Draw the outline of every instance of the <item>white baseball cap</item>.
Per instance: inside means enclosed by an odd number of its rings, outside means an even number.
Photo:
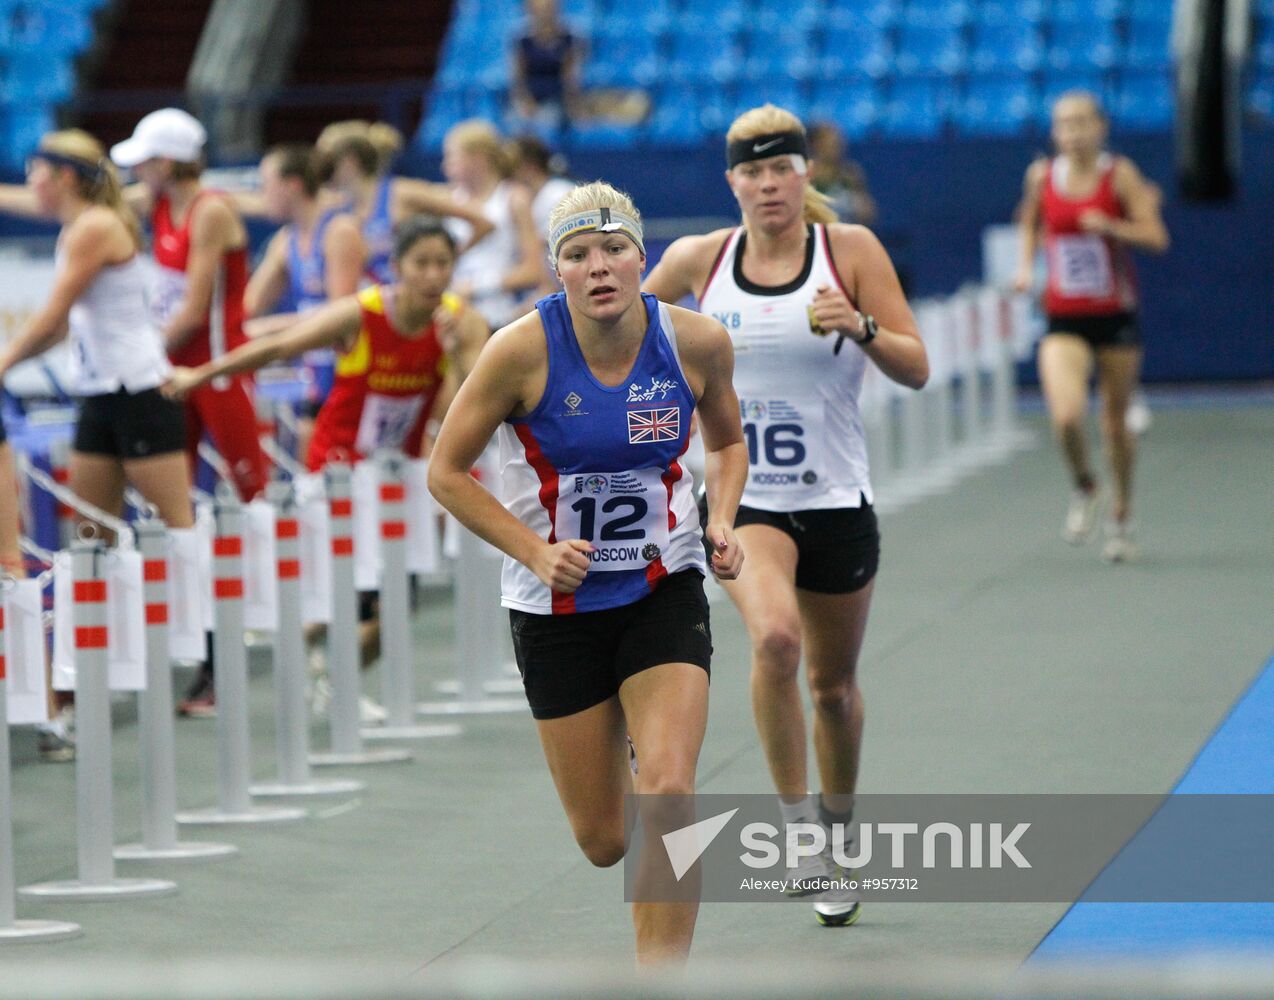
[[[164,108],[148,114],[139,121],[130,138],[113,146],[110,151],[112,160],[121,167],[130,168],[152,158],[162,158],[184,163],[194,163],[200,161],[207,134],[201,123],[187,112],[174,108]]]

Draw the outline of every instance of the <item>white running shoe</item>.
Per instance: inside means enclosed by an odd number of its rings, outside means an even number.
[[[1139,551],[1134,539],[1132,525],[1127,521],[1122,522],[1111,520],[1106,523],[1105,532],[1105,540],[1101,554],[1103,559],[1110,563],[1119,563],[1132,561],[1137,558]]]
[[[817,855],[801,857],[795,868],[785,869],[784,876],[788,884],[784,891],[786,895],[792,898],[802,898],[813,897],[822,891],[822,883],[833,875],[829,865],[829,853],[825,851]]]
[[[850,883],[855,881],[852,870],[836,863],[830,847],[824,853],[824,861],[832,884],[818,895],[814,903],[815,916],[820,924],[827,927],[840,927],[852,925],[861,916],[861,904],[856,886],[851,887]],[[852,849],[852,839],[845,844],[845,853],[849,854]]]
[[[1125,415],[1125,425],[1128,431],[1138,436],[1145,435],[1153,424],[1153,416],[1144,392],[1139,389],[1134,392],[1130,399]]]
[[[1071,544],[1080,545],[1088,541],[1094,530],[1101,504],[1101,492],[1097,489],[1086,491],[1078,488],[1073,491],[1062,530],[1062,538]]]
[[[326,676],[319,676],[312,682],[310,704],[314,719],[319,720],[326,718],[329,712],[333,693],[330,681]],[[380,725],[387,721],[388,711],[368,695],[360,695],[359,702],[360,725]]]

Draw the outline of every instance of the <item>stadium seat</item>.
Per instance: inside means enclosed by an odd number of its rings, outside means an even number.
[[[617,31],[609,27],[594,35],[589,46],[589,53],[582,71],[583,85],[606,87],[648,87],[658,79],[660,63],[654,37],[644,31],[633,32]]]
[[[971,6],[971,19],[974,24],[993,25],[1003,25],[1021,23],[1037,25],[1043,21],[1046,11],[1046,0],[984,0]]]
[[[1050,33],[1051,38],[1047,58],[1049,65],[1056,70],[1066,70],[1090,68],[1106,69],[1114,65],[1119,54],[1118,41],[1112,23],[1099,21],[1058,23],[1052,26]]]
[[[10,52],[0,70],[0,84],[6,97],[13,102],[59,102],[69,97],[74,89],[75,80],[73,69],[68,59],[62,55],[31,52]]]
[[[829,30],[844,31],[867,27],[883,29],[893,26],[898,18],[898,5],[890,0],[837,0],[828,5],[826,17],[826,26]]]
[[[970,55],[970,64],[972,71],[980,73],[1014,70],[1029,72],[1037,69],[1043,59],[1044,45],[1038,28],[1025,21],[1005,24],[977,24],[973,30],[973,46]]]
[[[808,31],[825,23],[827,12],[826,4],[821,0],[770,0],[757,8],[752,23],[753,30],[769,33],[792,29]]]
[[[799,116],[804,114],[809,102],[802,87],[790,81],[779,82],[764,80],[755,80],[735,88],[730,101],[729,116],[731,120],[748,110],[768,102],[791,111]]]
[[[660,90],[646,133],[647,140],[658,145],[684,147],[695,146],[703,140],[704,132],[695,95],[681,87],[673,87]]]
[[[970,6],[963,0],[908,0],[902,11],[901,18],[902,24],[908,26],[930,26],[937,27],[944,26],[957,28],[967,23],[970,17]]]
[[[1128,17],[1133,21],[1161,21],[1170,23],[1173,15],[1173,5],[1159,0],[1130,0],[1128,7]],[[1259,2],[1253,6],[1260,7]]]
[[[1032,120],[1039,101],[1038,93],[1028,78],[1019,76],[1005,77],[976,77],[971,79],[953,113],[953,119],[963,133],[971,135],[1008,135],[1020,133]]]
[[[967,55],[960,29],[947,25],[934,26],[910,24],[902,27],[899,34],[898,51],[895,60],[895,67],[899,73],[909,75],[934,73],[955,74],[965,71],[967,62]]]
[[[764,80],[776,78],[805,79],[812,75],[816,64],[815,53],[815,41],[809,32],[794,28],[780,28],[770,32],[755,31],[744,36],[744,46],[746,54],[745,77],[757,80]]]
[[[1122,0],[1053,0],[1046,9],[1046,20],[1051,23],[1072,24],[1086,24],[1096,21],[1115,21],[1124,14]],[[1161,0],[1166,6],[1170,6],[1170,0]]]
[[[586,122],[572,125],[567,142],[570,148],[575,150],[624,149],[633,147],[638,141],[643,131],[640,126],[610,122]]]
[[[840,81],[815,84],[807,114],[809,121],[825,120],[838,124],[849,139],[861,139],[874,128],[880,116],[883,103],[879,86],[870,80]]]
[[[694,83],[711,80],[721,83],[727,83],[735,79],[742,72],[744,58],[743,49],[734,35],[723,35],[715,38],[710,45],[705,45],[704,37],[697,32],[672,35],[670,54],[666,69],[670,79]]]
[[[1166,20],[1151,21],[1130,21],[1128,41],[1124,63],[1129,67],[1152,69],[1166,69],[1171,63],[1170,36],[1171,22]]]
[[[936,137],[942,131],[949,101],[949,92],[945,84],[930,79],[917,78],[896,80],[891,89],[880,123],[885,135],[902,138],[923,139]]]
[[[1164,71],[1124,71],[1116,85],[1112,116],[1121,128],[1140,131],[1158,131],[1169,128],[1173,124],[1174,102],[1174,83],[1171,73]]]
[[[834,80],[856,75],[864,75],[876,78],[884,76],[894,64],[894,50],[886,30],[864,22],[849,28],[841,27],[831,28],[825,33],[823,51],[818,63],[818,75],[823,79]]]
[[[714,27],[714,33],[732,33],[743,27],[748,12],[743,5],[733,0],[681,0],[680,16],[674,18],[674,29],[680,20],[686,16],[701,18]],[[700,38],[701,44],[712,37],[710,33]]]
[[[52,113],[47,107],[26,105],[20,107],[0,105],[0,165],[12,171],[22,171],[26,158],[37,145],[41,137],[55,127]]]

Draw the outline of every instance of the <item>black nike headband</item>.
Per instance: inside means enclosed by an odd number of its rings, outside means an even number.
[[[729,142],[727,150],[728,168],[732,169],[741,163],[787,154],[793,154],[808,158],[806,136],[800,131],[783,131]]]

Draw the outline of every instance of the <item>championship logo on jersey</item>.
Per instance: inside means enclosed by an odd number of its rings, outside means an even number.
[[[674,406],[630,411],[627,415],[629,443],[633,445],[678,440],[680,436],[680,409]]]

